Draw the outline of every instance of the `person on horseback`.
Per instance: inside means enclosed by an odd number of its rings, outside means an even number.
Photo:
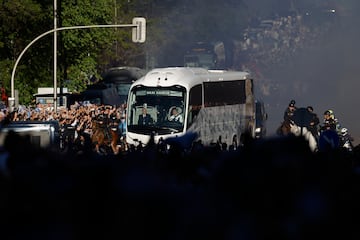
[[[98,113],[93,120],[92,127],[92,134],[91,138],[93,143],[95,147],[96,152],[102,155],[113,154],[117,154],[117,136],[118,138],[117,132],[116,119],[112,119],[113,114],[114,110],[112,110],[109,106],[100,108]]]
[[[289,104],[284,113],[284,120],[285,122],[289,122],[291,121],[295,111],[298,108],[294,105],[296,104],[295,100],[291,100]]]
[[[281,136],[285,136],[289,134],[290,133],[291,123],[293,122],[293,118],[295,110],[297,109],[295,105],[295,100],[291,100],[287,108],[285,109],[283,117],[283,121],[282,121],[280,126],[278,127],[276,131],[277,135]]]

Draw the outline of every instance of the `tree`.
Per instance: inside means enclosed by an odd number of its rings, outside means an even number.
[[[100,29],[62,30],[58,35],[58,61],[59,71],[57,75],[61,86],[69,87],[70,91],[80,92],[89,82],[89,78],[99,78],[101,72],[113,64],[131,64],[138,60],[143,50],[134,51],[136,45],[131,43],[131,30],[104,28]],[[15,60],[27,45],[39,35],[53,29],[53,0],[16,0],[12,1],[0,0],[0,21],[2,25],[0,32],[0,72],[1,82],[9,93],[10,87],[10,77]],[[49,34],[31,46],[21,60],[17,69],[15,77],[15,89],[19,89],[19,100],[21,104],[29,104],[38,87],[48,87],[53,85],[53,46],[52,35]],[[96,1],[78,0],[65,0],[59,1],[58,12],[59,26],[93,25],[119,23],[131,23],[132,17],[123,6],[129,1],[100,0]],[[116,1],[119,10],[117,16],[114,12]],[[118,52],[114,51],[116,45]]]
[[[0,30],[0,79],[1,83],[5,88],[7,92],[10,92],[10,77],[13,65],[20,53],[35,37],[48,30],[50,25],[48,19],[47,11],[48,7],[46,4],[41,4],[31,0],[2,0],[0,3],[0,22],[2,27]],[[45,38],[36,43],[24,56],[19,66],[15,77],[16,89],[19,89],[20,102],[28,102],[29,96],[29,92],[33,92],[39,85],[39,82],[51,81],[51,74],[49,74],[50,69],[51,51],[47,51],[51,48],[51,41]]]
[[[80,91],[84,89],[89,82],[89,77],[99,79],[101,73],[110,67],[128,65],[133,66],[144,67],[144,60],[142,64],[138,56],[144,56],[143,51],[138,44],[131,43],[131,29],[117,28],[112,29],[107,28],[105,29],[96,29],[67,31],[62,33],[63,50],[61,59],[63,59],[62,64],[64,72],[65,86],[69,87],[71,91]],[[128,1],[100,0],[102,1],[91,2],[84,0],[78,0],[75,6],[71,0],[64,0],[62,4],[61,21],[63,26],[110,24],[128,24],[132,22],[132,18],[135,16],[135,12],[131,11],[131,5]]]
[[[78,92],[84,89],[89,82],[87,76],[94,76],[99,77],[97,66],[96,62],[100,54],[107,46],[111,46],[114,36],[114,31],[107,29],[81,29],[60,32],[60,51],[59,55],[60,63],[60,68],[63,73],[59,82],[64,82],[64,86],[68,87],[70,91]],[[90,1],[84,0],[79,0],[75,2],[71,0],[63,0],[61,3],[59,20],[60,19],[61,26],[99,25],[112,23],[112,17],[113,1],[107,0]]]

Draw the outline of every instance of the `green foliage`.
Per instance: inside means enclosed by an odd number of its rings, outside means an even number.
[[[10,96],[10,78],[13,66],[15,61],[26,46],[37,36],[51,28],[51,22],[48,23],[47,17],[44,10],[44,6],[37,1],[29,0],[2,0],[0,3],[0,22],[1,26],[0,33],[0,51],[1,81]],[[45,59],[49,59],[51,55],[50,48],[51,50],[51,42],[47,41],[40,41],[32,46],[20,61],[15,76],[15,89],[19,89],[20,103],[27,103],[32,96],[33,92],[29,92],[33,89],[32,85],[35,84],[37,76],[43,76],[48,74],[48,67],[39,67],[46,65]]]
[[[61,32],[62,46],[63,48],[61,53],[63,62],[62,63],[65,69],[69,66],[75,67],[79,64],[81,65],[83,57],[89,55],[95,61],[101,53],[102,49],[106,48],[107,46],[111,46],[114,39],[114,30],[106,28],[97,28],[95,29],[90,29],[70,30]],[[61,18],[62,26],[102,25],[113,23],[113,1],[107,0],[90,1],[86,0],[79,0],[75,2],[70,0],[63,0],[62,5]],[[83,69],[82,65],[78,67]]]
[[[117,65],[128,65],[135,66],[139,55],[143,54],[142,49],[138,45],[131,42],[131,28],[97,28],[65,31],[61,33],[63,47],[62,56],[63,71],[70,74],[67,76],[63,76],[66,80],[66,85],[70,90],[77,91],[81,91],[89,82],[88,77],[97,77],[108,68]],[[63,26],[94,25],[119,24],[128,24],[132,22],[132,16],[127,7],[129,1],[122,1],[104,0],[96,1],[78,0],[76,5],[73,1],[67,0],[62,1],[62,12],[61,16]]]
[[[90,84],[90,79],[93,78],[99,78],[99,76],[95,69],[96,69],[97,64],[95,60],[89,56],[85,57],[73,65],[68,68],[68,75],[69,79],[64,82],[64,87],[68,87],[69,91],[76,93],[79,93],[85,90],[86,86]]]
[[[0,61],[0,85],[4,86],[6,91],[9,96],[11,91],[10,86],[11,73],[12,71],[13,63],[11,60],[7,59],[4,59]]]

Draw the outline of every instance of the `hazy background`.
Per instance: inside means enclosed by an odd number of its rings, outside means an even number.
[[[268,136],[273,135],[283,119],[283,113],[292,98],[298,107],[312,106],[322,122],[324,110],[332,109],[342,126],[348,128],[350,133],[355,139],[356,144],[360,144],[360,131],[358,107],[360,100],[360,79],[359,75],[360,65],[359,60],[360,20],[360,0],[237,0],[226,0],[222,1],[208,0],[180,0],[171,2],[175,12],[169,11],[163,19],[174,18],[166,31],[169,38],[178,39],[167,46],[160,46],[165,55],[163,63],[168,66],[181,65],[183,60],[183,52],[181,48],[187,43],[193,43],[197,37],[202,37],[206,40],[228,40],[234,39],[239,40],[243,21],[238,21],[237,17],[245,15],[267,19],[272,19],[268,12],[281,15],[294,14],[294,10],[305,18],[307,12],[311,13],[311,18],[326,20],[327,19],[319,16],[333,9],[337,12],[333,15],[337,19],[332,24],[331,30],[321,37],[316,44],[307,46],[290,59],[280,66],[271,66],[271,71],[264,73],[264,77],[268,83],[269,89],[266,95],[261,88],[262,84],[255,83],[256,96],[264,101],[268,115],[267,127]],[[180,26],[188,26],[187,31],[179,33]],[[200,34],[199,29],[206,29],[205,33]],[[263,83],[264,79],[259,79]]]
[[[310,47],[294,60],[294,64],[278,69],[274,69],[274,74],[271,78],[280,84],[288,87],[288,95],[284,94],[282,95],[274,94],[264,97],[267,106],[269,116],[268,123],[268,133],[272,134],[282,119],[283,113],[287,105],[291,99],[295,99],[298,107],[305,107],[309,105],[313,106],[315,111],[322,121],[323,112],[328,109],[334,110],[335,114],[342,126],[348,128],[350,133],[356,139],[355,143],[360,143],[359,107],[360,97],[360,79],[359,74],[360,66],[359,55],[360,57],[359,44],[360,36],[358,11],[359,7],[357,3],[352,9],[352,13],[345,16],[340,16],[338,25],[323,41],[320,45],[314,47]]]

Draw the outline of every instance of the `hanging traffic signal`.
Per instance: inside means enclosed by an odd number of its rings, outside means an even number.
[[[141,43],[145,42],[146,38],[146,19],[142,17],[137,17],[133,18],[133,25],[137,25],[132,29],[132,41],[135,42]]]

